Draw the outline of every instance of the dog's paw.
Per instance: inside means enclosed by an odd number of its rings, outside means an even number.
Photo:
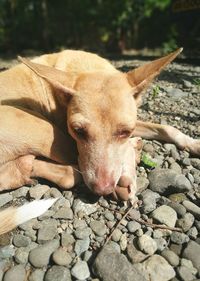
[[[191,153],[200,157],[200,139],[194,139],[193,142],[192,146],[190,148]]]

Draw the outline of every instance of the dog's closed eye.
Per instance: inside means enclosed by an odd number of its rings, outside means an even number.
[[[73,127],[73,131],[77,138],[86,140],[88,137],[88,132],[86,128],[82,127]]]
[[[123,130],[119,130],[115,132],[114,136],[118,138],[119,139],[125,139],[130,137],[132,133],[132,130],[126,129],[121,129]]]

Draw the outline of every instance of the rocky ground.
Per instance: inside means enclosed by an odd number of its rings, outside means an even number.
[[[97,198],[89,193],[85,187],[81,186],[72,191],[60,191],[50,184],[41,183],[31,188],[25,186],[13,192],[0,194],[0,207],[5,207],[11,204],[18,205],[34,199],[54,197],[60,197],[52,208],[43,215],[22,225],[16,230],[0,237],[0,281],[21,281],[25,280],[36,281],[98,280],[107,281],[179,281],[200,280],[200,159],[196,158],[185,151],[179,151],[173,144],[163,144],[157,141],[144,141],[143,153],[157,165],[153,170],[151,163],[141,162],[138,168],[138,186],[140,190],[138,194],[139,204],[134,209],[127,203],[118,203],[107,198]],[[163,72],[148,91],[144,99],[143,105],[139,110],[139,117],[144,120],[173,125],[195,138],[200,138],[200,67],[174,63]],[[115,61],[117,67],[128,69],[141,63],[140,61]]]

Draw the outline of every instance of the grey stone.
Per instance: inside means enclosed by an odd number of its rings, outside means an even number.
[[[183,175],[178,174],[174,171],[170,169],[155,169],[149,173],[150,188],[154,191],[162,194],[166,192],[168,193],[189,191],[192,187],[189,180]]]
[[[113,221],[115,218],[112,212],[107,210],[106,210],[104,214],[105,218],[109,221]]]
[[[0,207],[4,206],[4,205],[13,200],[13,196],[11,194],[7,193],[2,193],[4,194],[0,194]]]
[[[200,272],[200,245],[193,241],[190,241],[186,247],[183,251],[183,255],[182,256],[187,259],[191,260],[195,268],[197,268]]]
[[[146,190],[140,195],[143,201],[143,212],[146,214],[153,211],[155,208],[156,210],[156,204],[157,200],[161,197],[160,196],[159,194],[148,189],[149,190]]]
[[[178,101],[180,99],[188,96],[188,93],[183,91],[180,89],[179,88],[167,87],[166,90],[167,94],[169,98],[175,101]]]
[[[88,267],[87,262],[79,260],[72,268],[71,271],[72,277],[73,275],[76,279],[80,280],[84,280],[90,277],[90,272]]]
[[[160,252],[164,250],[167,246],[168,245],[166,240],[163,238],[158,238],[153,240],[156,242],[157,246],[157,250]]]
[[[137,249],[133,243],[128,243],[127,248],[127,255],[129,259],[132,262],[130,263],[136,264],[134,263],[139,263],[145,260],[148,256],[149,255],[145,254]]]
[[[65,248],[59,248],[53,253],[52,257],[53,261],[58,265],[65,266],[69,266],[71,264],[72,260],[72,259],[71,255],[67,252]]]
[[[79,239],[84,239],[90,236],[92,232],[91,229],[92,228],[86,227],[84,228],[77,228],[74,233],[75,237]]]
[[[18,235],[14,235],[13,240],[14,241],[12,241],[15,246],[18,247],[24,247],[28,246],[31,242],[30,238],[27,237],[21,234],[16,234]]]
[[[179,257],[172,251],[168,249],[164,249],[161,253],[162,256],[168,261],[170,265],[175,266],[175,267],[179,265]]]
[[[194,222],[194,216],[190,213],[186,213],[183,217],[182,219],[177,220],[177,226],[182,228],[183,231],[186,232],[191,228]]]
[[[191,165],[197,169],[200,170],[200,159],[198,158],[191,158],[190,161]]]
[[[17,189],[12,192],[13,199],[14,198],[26,197],[26,196],[30,188],[26,186],[22,186],[22,187]]]
[[[140,272],[142,272],[145,278],[145,280],[158,281],[168,281],[175,277],[175,272],[172,266],[161,256],[157,255],[153,255],[143,262],[138,264],[134,265]]]
[[[71,275],[69,269],[66,268],[62,266],[53,265],[50,269],[48,269],[47,273],[45,275],[44,281],[71,281]]]
[[[15,250],[13,246],[11,245],[6,246],[0,247],[0,259],[6,259],[11,257],[14,256],[15,252]]]
[[[133,281],[133,275],[134,277],[134,281],[145,281],[145,279],[138,270],[133,267],[128,261],[126,257],[122,254],[119,254],[114,248],[109,245],[107,245],[103,247],[103,248],[96,258],[92,267],[93,271],[101,280],[106,281]]]
[[[133,233],[137,230],[141,228],[141,226],[138,222],[134,221],[130,221],[129,223],[128,221],[127,228],[130,233]]]
[[[127,246],[127,234],[125,233],[123,233],[120,238],[120,247],[122,251],[126,251],[125,250]]]
[[[170,227],[174,227],[176,223],[177,217],[177,215],[175,211],[171,207],[164,205],[163,205],[155,209],[151,214],[152,218],[161,223],[162,224],[164,224]]]
[[[171,241],[177,244],[181,244],[186,243],[189,241],[189,237],[185,234],[180,232],[174,231],[173,231],[170,238],[171,238]]]
[[[143,192],[147,188],[149,184],[149,180],[145,177],[139,176],[136,181],[137,190],[136,194]]]
[[[50,187],[46,185],[37,184],[37,185],[30,188],[29,193],[30,197],[36,199],[36,200],[41,199],[44,194],[50,189]]]
[[[189,229],[187,233],[187,234],[191,239],[195,240],[197,238],[198,232],[196,227],[193,227]]]
[[[177,268],[178,275],[181,277],[181,280],[186,281],[190,281],[194,280],[195,276],[192,274],[188,268],[184,266],[181,266]]]
[[[106,226],[102,221],[94,220],[90,222],[90,226],[94,233],[99,236],[104,236],[106,233]]]
[[[67,207],[63,207],[59,209],[53,216],[54,218],[59,219],[69,219],[69,220],[73,219],[73,212],[71,208]]]
[[[145,234],[143,235],[142,236],[138,238],[138,246],[140,249],[142,251],[147,254],[152,255],[157,251],[157,244],[154,239],[153,239],[149,236]]]
[[[76,214],[81,211],[85,213],[86,215],[90,215],[95,212],[97,211],[97,203],[92,204],[86,203],[82,201],[79,199],[75,199],[73,203],[73,207],[72,207],[75,214]]]
[[[114,230],[112,234],[112,240],[116,242],[118,242],[120,239],[122,234],[121,230],[117,228],[117,229]]]
[[[181,255],[182,249],[183,248],[182,244],[179,244],[171,243],[170,247],[170,251],[171,250],[176,254],[179,256]]]
[[[198,271],[193,265],[191,261],[187,259],[183,258],[181,260],[181,265],[187,267],[190,271],[192,274],[196,275]]]
[[[183,173],[182,172],[182,169],[178,163],[176,162],[175,162],[170,165],[170,169],[178,173],[179,174]]]
[[[182,205],[176,202],[170,202],[169,201],[168,206],[174,209],[179,217],[183,217],[184,216],[186,212],[186,208]]]
[[[90,242],[90,240],[88,237],[82,240],[78,240],[76,241],[74,250],[77,256],[79,256],[83,253],[88,250]]]
[[[32,265],[37,268],[42,268],[43,266],[47,266],[47,265],[49,262],[51,254],[59,247],[59,240],[54,239],[54,240],[47,242],[46,243],[31,250],[29,256],[29,260]]]
[[[187,211],[191,212],[198,220],[200,217],[200,207],[199,207],[195,204],[187,200],[186,200],[184,201],[183,202],[184,207],[188,210]]]
[[[17,249],[15,253],[15,261],[18,263],[22,264],[26,264],[28,261],[28,253],[29,255],[28,251],[26,251],[23,247],[18,249]]]
[[[44,280],[44,276],[45,272],[44,271],[40,269],[37,269],[33,271],[29,277],[29,281],[42,281]]]
[[[47,220],[49,221],[44,221],[44,222],[38,231],[37,239],[38,243],[44,243],[53,239],[57,233],[57,224],[55,220],[51,219]]]
[[[61,239],[61,245],[64,247],[68,247],[70,245],[74,244],[75,240],[73,236],[70,234],[66,232],[64,232],[63,234],[62,232]]]
[[[3,280],[6,281],[14,281],[12,280],[19,281],[24,281],[25,279],[26,272],[25,271],[24,267],[21,265],[17,265],[13,267],[12,267],[5,273],[4,278]]]

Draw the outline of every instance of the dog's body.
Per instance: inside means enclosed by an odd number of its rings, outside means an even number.
[[[136,120],[136,113],[142,91],[162,69],[178,55],[179,50],[161,59],[148,64],[126,74],[122,73],[114,68],[108,61],[94,54],[80,51],[68,51],[42,56],[31,61],[21,59],[23,63],[0,74],[0,190],[14,188],[31,183],[34,177],[41,177],[52,181],[63,188],[70,188],[81,179],[80,174],[75,168],[78,164],[85,182],[96,194],[105,195],[112,193],[120,179],[126,179],[125,187],[131,186],[130,198],[135,195],[135,169],[131,167],[131,163],[135,161],[134,148],[138,147],[138,139],[129,140],[131,136],[142,137],[149,139],[155,139],[174,143],[181,148],[187,148],[190,152],[200,155],[200,141],[190,138],[173,127],[141,122]],[[12,226],[19,223],[15,221]],[[11,227],[7,226],[6,231]]]

